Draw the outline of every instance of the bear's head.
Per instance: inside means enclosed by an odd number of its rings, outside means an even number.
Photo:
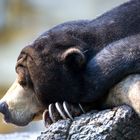
[[[17,78],[14,83],[5,95],[1,100],[0,110],[4,115],[6,121],[21,126],[26,125],[42,112],[47,108],[50,103],[67,101],[73,103],[79,103],[83,97],[85,92],[84,87],[85,84],[83,75],[86,62],[89,58],[89,55],[87,55],[88,46],[83,42],[71,36],[63,35],[62,31],[60,36],[59,31],[54,34],[48,32],[42,35],[31,44],[25,47],[21,52],[18,58],[16,66]]]

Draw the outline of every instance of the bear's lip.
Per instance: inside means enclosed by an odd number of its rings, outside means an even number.
[[[40,111],[37,113],[32,114],[29,120],[24,122],[23,122],[16,120],[13,119],[11,114],[9,110],[6,110],[8,111],[4,114],[3,115],[3,119],[5,123],[11,123],[18,126],[25,126],[29,124],[29,123],[35,119],[35,120],[40,120],[42,118],[40,116],[40,119],[39,118],[40,114],[41,116],[41,112]],[[38,118],[39,119],[37,119],[37,118]]]
[[[30,121],[22,122],[14,120],[12,118],[10,114],[5,115],[7,114],[5,114],[3,118],[4,122],[9,123],[11,123],[18,126],[25,126],[29,124],[32,120],[32,118],[35,116],[31,117],[31,120]]]
[[[3,118],[6,123],[11,123],[12,122],[10,118],[12,118],[10,116],[12,115],[5,114]]]
[[[5,123],[10,123],[20,126],[25,126],[29,124],[30,122],[36,120],[34,121],[39,120],[41,120],[41,117],[43,112],[41,113],[42,112],[35,113],[31,115],[30,120],[29,120],[25,122],[15,121],[17,120],[12,119],[12,116],[9,110],[6,110],[8,111],[4,114],[3,115],[3,119]]]

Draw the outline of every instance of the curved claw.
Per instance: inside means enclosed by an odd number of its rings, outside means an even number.
[[[43,113],[42,118],[44,124],[46,127],[46,114],[48,111],[49,110],[45,110]]]
[[[57,102],[55,104],[51,104],[48,106],[48,110],[45,110],[43,114],[43,118],[45,126],[48,124],[50,124],[54,123],[59,120],[62,119],[67,119],[68,117],[72,120],[74,119],[73,116],[78,116],[82,113],[85,113],[86,112],[83,108],[81,104],[79,102],[78,106],[76,105],[70,105],[65,101],[64,100],[63,105],[61,103]]]
[[[86,113],[81,104],[79,102],[78,106],[79,104],[79,107],[83,113]]]
[[[63,111],[63,109],[60,103],[58,102],[56,102],[55,105],[56,108],[62,118],[65,119],[67,118]]]
[[[53,123],[55,123],[56,122],[53,116],[53,110],[52,112],[53,108],[53,104],[50,104],[48,108],[49,113],[49,117],[50,117]]]
[[[66,113],[71,120],[73,120],[73,118],[68,109],[68,103],[64,101],[63,103],[63,107]]]
[[[46,127],[51,124],[52,124],[52,120],[50,119],[48,110],[46,109],[43,113],[42,117],[45,128]]]

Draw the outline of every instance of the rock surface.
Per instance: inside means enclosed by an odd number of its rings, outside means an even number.
[[[108,109],[103,111],[97,112],[93,111],[89,113],[81,115],[82,116],[76,117],[75,117],[73,121],[72,121],[68,119],[59,121],[49,126],[48,127],[45,132],[42,132],[40,136],[36,139],[39,140],[140,140],[140,120],[139,118],[133,110],[129,107],[125,105],[122,106],[118,107],[116,107],[113,109]]]

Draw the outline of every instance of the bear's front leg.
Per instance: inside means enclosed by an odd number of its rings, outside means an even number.
[[[113,43],[109,45],[99,52],[96,56],[91,59],[87,65],[86,70],[86,74],[84,75],[85,79],[85,91],[87,91],[81,100],[81,102],[90,102],[99,101],[104,98],[112,87],[122,80],[124,78],[130,74],[135,73],[140,73],[140,34],[132,36],[120,40]]]

